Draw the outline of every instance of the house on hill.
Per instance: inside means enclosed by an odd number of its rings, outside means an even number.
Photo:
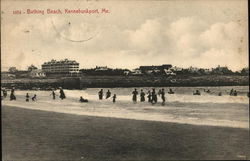
[[[95,66],[97,67],[93,70],[98,71],[106,71],[110,69],[106,66]]]
[[[34,70],[30,71],[30,77],[33,78],[42,78],[46,77],[46,75],[44,71],[40,69],[32,69]]]
[[[170,64],[163,64],[165,65],[155,66],[140,66],[139,69],[143,74],[150,74],[148,75],[152,74],[167,75],[167,73],[172,72],[168,70],[173,66]]]

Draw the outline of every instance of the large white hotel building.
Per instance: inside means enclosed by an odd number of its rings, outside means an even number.
[[[53,59],[51,61],[47,62],[46,61],[43,65],[42,63],[42,70],[47,73],[59,73],[68,74],[79,73],[79,63],[73,60],[69,60],[67,59],[58,61]]]

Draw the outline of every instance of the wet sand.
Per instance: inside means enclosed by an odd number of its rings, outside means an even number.
[[[203,126],[173,123],[150,121],[143,121],[103,117],[83,116],[44,111],[26,109],[8,106],[2,106],[2,159],[6,161],[25,160],[58,160],[116,160],[159,160],[182,159],[249,159],[249,129],[209,126]]]

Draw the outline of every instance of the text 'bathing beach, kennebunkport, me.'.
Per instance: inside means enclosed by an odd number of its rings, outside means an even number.
[[[105,8],[95,9],[88,9],[88,8],[86,9],[55,9],[26,9],[25,11],[19,10],[15,10],[14,9],[13,14],[24,14],[37,15],[54,14],[95,14],[110,13],[110,10]]]

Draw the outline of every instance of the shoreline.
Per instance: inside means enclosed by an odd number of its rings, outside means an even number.
[[[46,112],[55,114],[70,115],[73,117],[75,116],[78,117],[92,117],[100,119],[111,119],[109,120],[115,119],[113,120],[118,119],[124,121],[136,121],[149,122],[147,123],[153,122],[161,124],[172,124],[178,126],[176,125],[187,126],[194,126],[198,128],[201,127],[206,127],[206,125],[209,129],[209,127],[214,128],[231,128],[235,129],[242,130],[250,131],[250,129],[248,128],[235,127],[225,126],[208,125],[198,124],[193,124],[177,122],[160,121],[156,120],[149,120],[135,119],[127,118],[113,117],[105,116],[87,115],[80,115],[72,113],[68,113],[53,111],[44,110],[40,109],[33,109],[20,107],[16,106],[8,105],[2,105],[3,108],[12,108],[17,109],[15,108],[26,110],[28,110],[40,112]]]
[[[174,123],[144,121],[86,116],[80,116],[51,112],[26,109],[15,107],[9,108],[2,105],[3,153],[3,160],[10,160],[82,160],[131,160],[135,159],[140,160],[148,160],[157,159],[161,160],[174,159],[249,159],[249,153],[248,149],[249,145],[249,130],[243,129],[224,127],[199,126]]]
[[[144,121],[155,122],[166,123],[177,124],[195,126],[208,126],[212,127],[231,128],[242,129],[249,130],[249,124],[243,124],[239,127],[240,122],[235,121],[231,121],[230,126],[227,121],[227,124],[223,123],[218,124],[218,122],[213,121],[201,123],[202,122],[196,122],[196,120],[190,120],[183,122],[183,120],[175,119],[165,119],[155,114],[148,115],[144,115],[142,118],[142,114],[130,113],[123,114],[119,113],[111,114],[103,112],[101,113],[97,112],[84,111],[86,112],[82,112],[66,109],[62,109],[58,108],[57,110],[53,109],[52,110],[47,108],[40,109],[14,105],[3,105],[3,106],[11,108],[19,108],[27,110],[33,110],[38,111],[51,112],[61,114],[67,114],[77,116],[96,117],[114,119],[132,120],[137,121]]]

